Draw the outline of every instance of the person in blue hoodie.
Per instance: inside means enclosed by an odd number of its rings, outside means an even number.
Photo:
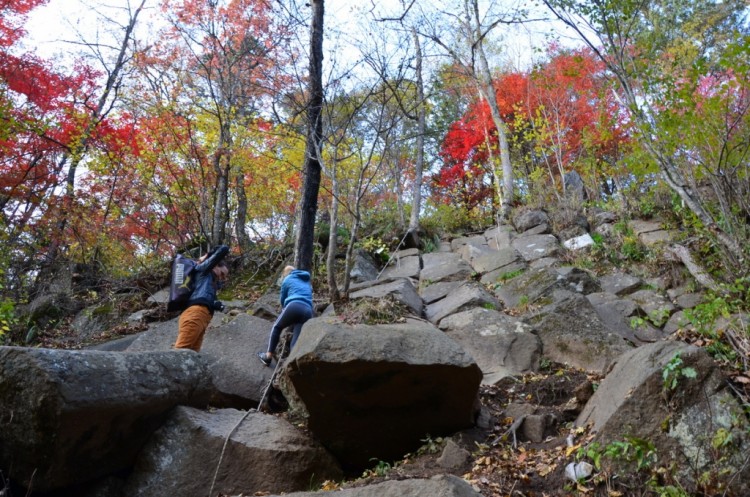
[[[299,270],[292,266],[286,266],[282,273],[282,282],[280,294],[280,300],[283,310],[273,325],[270,335],[267,352],[257,352],[257,356],[265,366],[270,366],[283,329],[289,326],[293,326],[293,332],[290,350],[293,348],[300,334],[303,324],[313,316],[313,293],[310,272]]]

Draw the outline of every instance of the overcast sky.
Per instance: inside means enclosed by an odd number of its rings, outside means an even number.
[[[105,0],[49,0],[48,4],[33,10],[26,25],[29,35],[26,42],[27,49],[36,51],[42,58],[54,60],[76,51],[81,48],[67,42],[78,40],[81,33],[88,42],[94,42],[99,35],[99,41],[109,40],[106,31],[114,25],[101,22],[101,16],[92,5],[102,5]],[[324,43],[326,50],[333,50],[335,45],[339,50],[343,50],[333,38],[342,33],[344,38],[356,39],[362,37],[357,35],[357,26],[353,19],[352,11],[357,7],[369,7],[376,5],[378,9],[392,9],[395,13],[400,7],[400,0],[355,0],[325,0],[325,22],[327,38]],[[529,65],[534,56],[531,47],[535,45],[539,47],[544,41],[543,33],[550,27],[538,24],[530,27],[512,29],[506,26],[499,27],[494,30],[497,35],[504,34],[502,43],[505,60],[501,62],[515,68],[524,68]],[[158,6],[161,0],[147,0],[147,7],[139,19],[140,29],[154,33],[153,18],[158,15]],[[127,13],[124,9],[108,7],[99,11],[120,20],[124,24],[127,20]],[[330,61],[347,57],[345,53],[326,57]],[[124,0],[116,0],[108,5],[127,5]],[[496,0],[500,2],[525,1],[523,0]],[[418,0],[423,3],[435,0]],[[131,4],[136,4],[137,0],[130,0]]]

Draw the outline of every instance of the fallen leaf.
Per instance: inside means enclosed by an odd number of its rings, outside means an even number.
[[[577,444],[573,446],[567,448],[565,452],[566,457],[568,457],[573,453],[577,451],[581,446],[580,444]]]
[[[543,477],[549,474],[555,469],[555,465],[553,465],[541,464],[537,466],[536,470],[539,475]]]

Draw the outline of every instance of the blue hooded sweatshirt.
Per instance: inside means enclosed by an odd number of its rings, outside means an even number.
[[[298,301],[308,304],[312,309],[313,305],[313,296],[310,273],[303,270],[293,270],[283,281],[281,286],[280,299],[282,307],[286,307],[291,301]]]

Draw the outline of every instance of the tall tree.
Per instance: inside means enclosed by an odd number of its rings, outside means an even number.
[[[255,125],[265,102],[269,102],[281,82],[277,76],[286,59],[280,50],[285,34],[285,28],[275,22],[271,4],[264,1],[236,0],[197,2],[190,0],[169,0],[164,4],[171,25],[158,45],[149,50],[147,70],[151,72],[152,78],[162,80],[156,87],[166,85],[171,87],[169,105],[175,105],[173,112],[201,117],[207,127],[201,137],[214,141],[209,144],[212,188],[211,208],[199,225],[207,227],[206,235],[213,244],[224,243],[230,236],[228,230],[233,223],[237,239],[244,245],[249,244],[245,208],[247,204],[243,174],[236,160],[237,149],[236,138],[243,128]],[[232,188],[235,195],[233,205],[231,197]],[[232,204],[236,210],[230,212]]]
[[[312,270],[314,250],[314,232],[318,201],[318,197],[321,181],[321,150],[323,143],[323,134],[322,111],[324,96],[322,79],[323,75],[323,38],[324,0],[311,0],[312,14],[310,28],[309,72],[307,114],[307,136],[304,163],[304,180],[299,215],[299,219],[295,249],[295,266],[301,269]]]
[[[412,27],[411,31],[416,53],[415,63],[417,111],[417,130],[416,157],[414,171],[414,181],[412,189],[412,203],[411,212],[408,230],[413,241],[413,246],[419,246],[419,222],[422,200],[422,185],[424,165],[424,148],[426,128],[426,106],[423,76],[423,56],[421,44],[416,28]]]
[[[514,190],[513,170],[508,139],[508,126],[504,121],[499,109],[493,77],[486,54],[485,46],[489,35],[498,25],[518,22],[523,12],[504,12],[495,4],[487,8],[485,12],[492,12],[494,16],[490,21],[481,14],[478,0],[463,0],[461,14],[444,11],[440,14],[458,24],[462,41],[457,44],[452,44],[453,38],[446,38],[435,28],[424,34],[441,46],[451,57],[455,63],[464,69],[473,79],[479,96],[488,103],[494,125],[494,131],[497,135],[500,159],[500,170],[493,168],[497,192],[501,208],[501,215],[507,217],[513,200]]]

